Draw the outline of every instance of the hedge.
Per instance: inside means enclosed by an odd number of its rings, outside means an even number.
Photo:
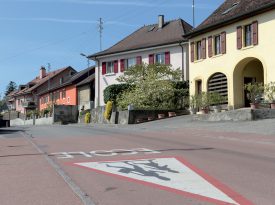
[[[116,103],[117,96],[122,93],[122,92],[127,90],[131,88],[132,86],[133,85],[125,84],[113,84],[115,85],[111,85],[107,87],[104,91],[104,101],[105,105],[108,101],[111,101],[115,103]]]

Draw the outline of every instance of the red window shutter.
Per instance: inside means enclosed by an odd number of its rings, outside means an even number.
[[[254,21],[252,24],[253,34],[253,45],[258,45],[258,21]]]
[[[102,75],[105,75],[106,73],[106,62],[103,62],[102,65]]]
[[[195,46],[193,41],[190,46],[191,46],[191,62],[194,62],[195,58],[195,53],[194,52]]]
[[[166,65],[170,65],[170,52],[165,52],[165,63]]]
[[[202,40],[202,59],[206,59],[206,40],[204,37]]]
[[[141,65],[142,63],[142,57],[141,56],[137,56],[136,59],[136,63],[137,65]]]
[[[149,57],[149,64],[154,64],[154,54],[150,54]]]
[[[210,36],[208,38],[208,56],[210,59],[213,55],[213,38],[214,37]]]
[[[120,72],[124,72],[125,68],[125,59],[121,59],[120,62]]]
[[[114,73],[118,73],[118,61],[116,59],[114,62]]]
[[[226,54],[226,32],[222,32],[221,35],[221,52],[222,54]]]
[[[238,26],[240,27],[237,27],[237,49],[241,49],[242,47],[242,39],[243,41],[242,36],[242,26]]]

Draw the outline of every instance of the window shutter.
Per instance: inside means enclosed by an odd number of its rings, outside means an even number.
[[[120,62],[120,71],[123,72],[124,72],[125,68],[125,59],[121,59]]]
[[[154,54],[150,54],[149,57],[149,64],[154,64]]]
[[[194,62],[195,58],[195,56],[194,53],[195,55],[194,50],[195,49],[194,45],[195,47],[194,42],[192,42],[190,46],[191,46],[191,62]]]
[[[258,45],[258,21],[254,21],[252,24],[253,34],[253,45]]]
[[[221,52],[222,54],[226,54],[226,32],[222,32],[221,35]]]
[[[141,56],[137,56],[136,59],[136,63],[137,65],[141,65],[142,63],[142,57]]]
[[[106,73],[106,62],[103,62],[102,65],[102,75],[105,75]]]
[[[202,40],[202,59],[206,59],[206,40],[204,37]]]
[[[238,27],[237,28],[237,49],[241,49],[242,47],[242,27],[240,26]]]
[[[208,56],[210,59],[213,55],[213,38],[214,37],[210,36],[208,38]]]
[[[118,73],[118,61],[116,59],[114,62],[114,73]]]
[[[165,63],[166,65],[170,65],[170,52],[165,52]]]

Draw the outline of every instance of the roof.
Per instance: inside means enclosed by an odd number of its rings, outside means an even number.
[[[40,78],[39,76],[38,76],[29,82],[28,81],[27,85],[34,84],[34,86],[30,87],[31,88],[27,87],[20,91],[15,92],[13,95],[14,96],[18,96],[26,94],[29,94],[34,90],[46,82],[50,79],[56,76],[62,72],[67,69],[73,69],[73,68],[69,66],[64,68],[63,68],[47,73],[45,77],[41,79]]]
[[[100,56],[117,53],[147,48],[159,46],[163,45],[167,45],[184,41],[188,41],[182,35],[186,34],[191,31],[193,27],[182,19],[167,21],[162,29],[158,29],[158,24],[148,25],[149,26],[144,26],[134,32],[116,44],[108,49],[98,53],[89,56],[89,58],[94,58]]]
[[[93,74],[87,77],[87,78],[80,82],[76,85],[77,87],[85,85],[91,83],[95,78],[95,74]]]
[[[51,87],[48,91],[48,89],[40,93],[38,93],[38,95],[42,95],[51,91],[53,91],[67,86],[70,85],[77,83],[82,80],[88,78],[84,76],[87,75],[88,77],[88,74],[94,73],[95,69],[95,66],[90,66],[92,67],[89,67],[79,72],[78,72],[74,75],[66,82],[63,83],[63,84],[53,87]]]
[[[217,9],[204,21],[196,28],[191,32],[184,37],[186,37],[190,36],[193,37],[209,31],[214,30],[220,27],[231,24],[244,19],[257,15],[270,10],[275,9],[275,0],[227,0]]]

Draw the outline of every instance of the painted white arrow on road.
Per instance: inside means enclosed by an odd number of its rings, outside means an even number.
[[[233,199],[236,194],[232,191],[228,191],[231,193],[225,193],[228,189],[223,189],[216,184],[212,183],[204,176],[184,161],[177,158],[155,158],[153,159],[147,159],[129,160],[106,162],[95,162],[73,163],[78,166],[88,168],[101,173],[109,174],[129,179],[146,184],[154,185],[160,188],[172,191],[182,191],[182,193],[193,198],[204,200],[218,204],[246,205],[252,203],[244,202],[241,200]],[[233,192],[234,196],[229,197]]]

